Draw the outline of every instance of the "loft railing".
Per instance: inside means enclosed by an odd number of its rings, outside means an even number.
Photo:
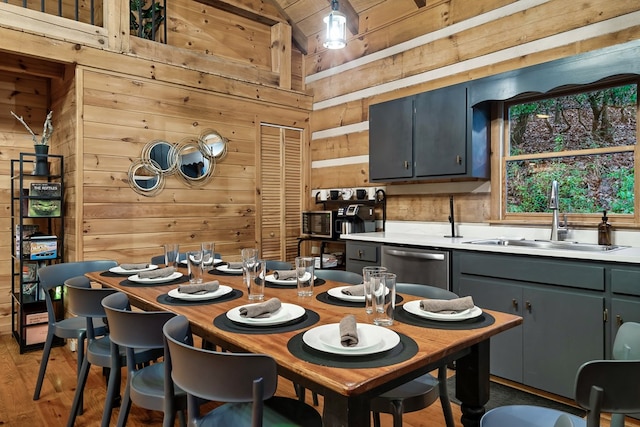
[[[102,27],[103,23],[103,0],[5,0],[1,0],[5,3],[48,14]],[[167,38],[166,17],[166,0],[129,0],[130,6],[130,34],[145,39],[166,43]]]

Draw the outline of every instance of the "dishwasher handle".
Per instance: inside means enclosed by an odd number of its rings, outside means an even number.
[[[414,258],[429,260],[444,261],[445,259],[445,254],[431,253],[415,252],[398,250],[394,249],[385,249],[385,253],[396,256]]]

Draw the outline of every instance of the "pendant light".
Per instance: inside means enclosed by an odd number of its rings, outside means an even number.
[[[346,16],[342,13],[338,11],[339,3],[338,5],[338,0],[331,0],[331,7],[332,10],[328,16],[323,19],[326,25],[326,38],[323,44],[324,47],[330,49],[340,49],[346,47]]]

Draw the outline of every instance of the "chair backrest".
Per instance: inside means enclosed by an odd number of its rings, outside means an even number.
[[[293,267],[291,263],[290,262],[274,260],[266,260],[266,266],[267,270],[271,271],[276,270],[291,270]]]
[[[157,265],[161,264],[164,265],[165,263],[165,256],[163,255],[156,255],[158,256],[153,256],[150,261],[151,264]],[[186,260],[186,253],[182,252],[184,253],[179,253],[178,258],[179,262],[180,261]],[[221,259],[221,254],[216,252],[215,254],[214,252],[214,258]]]
[[[118,291],[114,289],[108,288],[96,288],[86,287],[82,279],[75,278],[71,278],[64,282],[67,288],[68,300],[68,311],[78,316],[83,316],[89,319],[95,317],[106,317],[105,311],[101,303],[103,298]]]
[[[357,273],[342,270],[326,269],[314,269],[314,274],[319,278],[355,285],[363,283],[363,279],[361,275]]]
[[[617,333],[614,341],[612,353],[613,359],[622,360],[640,360],[640,323],[632,322],[625,322],[620,327]]]
[[[580,367],[577,374],[575,388],[576,402],[583,408],[588,410],[587,421],[587,427],[599,427],[601,412],[620,413],[631,413],[640,412],[640,360],[597,360],[587,362]]]
[[[458,295],[445,289],[429,285],[409,283],[396,283],[396,292],[433,299],[441,299],[448,300],[458,298]]]
[[[163,348],[164,344],[163,326],[170,319],[175,316],[175,313],[164,311],[132,311],[128,297],[123,292],[116,292],[105,297],[101,303],[105,311],[108,322],[111,341],[121,346],[140,349]]]
[[[253,389],[254,381],[262,378],[263,387],[262,400],[268,399],[275,394],[277,386],[277,366],[274,359],[266,355],[246,353],[217,352],[194,347],[188,321],[186,317],[179,315],[166,322],[163,329],[169,351],[164,355],[170,359],[173,381],[181,388],[190,395],[209,400],[223,402],[254,402]]]
[[[116,261],[108,260],[94,260],[92,261],[86,261],[63,263],[49,265],[39,268],[37,273],[41,288],[45,291],[45,298],[48,314],[48,320],[50,325],[54,325],[56,321],[55,312],[49,291],[63,284],[66,280],[77,276],[81,276],[88,272],[103,271],[107,270],[118,265]]]

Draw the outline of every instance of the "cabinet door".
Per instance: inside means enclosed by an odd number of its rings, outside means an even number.
[[[369,181],[375,181],[402,178],[411,178],[413,174],[412,139],[413,117],[413,97],[406,97],[370,106],[369,113]]]
[[[587,361],[604,358],[604,332],[603,321],[604,299],[602,295],[584,293],[579,291],[538,288],[523,288],[524,362],[524,384],[570,398],[574,397],[574,387],[575,377],[578,367]]]
[[[497,281],[466,276],[461,276],[459,283],[459,296],[472,295],[475,305],[483,308],[522,316],[520,301],[522,297],[522,289],[518,286],[514,286]],[[492,337],[490,341],[490,370],[491,374],[514,381],[522,383],[523,343],[523,326],[510,329]]]
[[[625,297],[619,296],[611,299],[611,314],[609,322],[610,324],[611,332],[610,336],[611,338],[610,348],[612,348],[618,330],[621,324],[625,322],[640,322],[640,297]]]
[[[466,174],[467,118],[466,88],[463,84],[453,86],[423,93],[416,96],[415,105],[414,145],[415,161],[415,177],[421,177],[455,175]]]

